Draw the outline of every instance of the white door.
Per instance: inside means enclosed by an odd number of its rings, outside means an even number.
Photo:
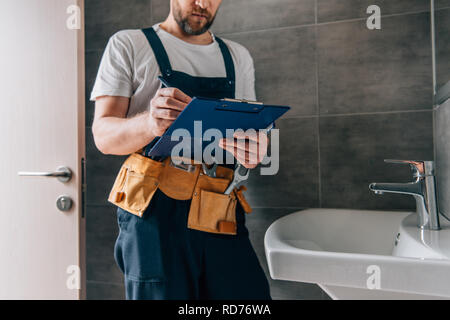
[[[82,20],[79,29],[77,25],[84,11],[82,0],[1,0],[0,19],[0,151],[0,299],[84,299],[84,222],[82,206],[82,161],[85,157],[84,150],[84,29]],[[55,177],[29,175],[56,171],[59,166],[66,166],[72,173],[70,181],[62,182]],[[57,198],[62,195],[67,197],[62,200],[62,208],[67,209],[71,198],[74,204],[67,212],[57,209]]]

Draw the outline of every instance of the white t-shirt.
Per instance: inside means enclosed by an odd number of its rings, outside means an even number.
[[[118,31],[109,40],[101,61],[95,83],[89,99],[94,102],[97,96],[122,96],[131,98],[127,116],[128,118],[149,109],[151,100],[161,85],[157,77],[160,73],[158,64],[152,49],[142,30],[138,29]],[[227,77],[223,57],[218,43],[213,36],[213,43],[206,45],[197,45],[186,42],[160,28],[158,23],[153,26],[167,53],[173,70],[183,72],[192,76],[205,77]],[[241,99],[256,100],[254,83],[255,81],[253,60],[247,49],[238,43],[229,40],[223,39],[228,47],[234,62],[236,79],[235,88],[235,97]]]

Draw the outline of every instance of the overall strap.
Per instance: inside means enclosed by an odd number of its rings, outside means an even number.
[[[172,68],[166,51],[160,39],[157,35],[153,27],[151,27],[142,30],[146,37],[149,43],[152,48],[160,69],[160,72],[164,75],[169,76],[172,72]]]
[[[215,38],[219,45],[224,59],[227,77],[229,84],[234,86],[235,82],[235,70],[234,65],[231,54],[227,46],[224,42],[223,40],[216,36],[215,37]]]
[[[172,68],[166,51],[160,39],[153,28],[149,27],[150,28],[142,29],[142,30],[146,37],[155,54],[161,73],[168,76],[172,73]],[[227,78],[230,85],[235,86],[235,70],[234,65],[231,54],[227,46],[222,39],[216,36],[214,37],[218,43],[224,60],[226,71]]]

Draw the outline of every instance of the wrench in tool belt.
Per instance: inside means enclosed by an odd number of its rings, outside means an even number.
[[[218,166],[218,163],[217,163],[215,158],[213,156],[212,160],[214,161],[211,167],[208,168],[206,164],[207,163],[202,163],[202,167],[203,171],[204,174],[209,176],[210,177],[215,178],[216,176],[216,170]]]
[[[229,195],[233,190],[236,186],[237,187],[243,182],[247,180],[249,175],[250,171],[249,169],[244,167],[242,164],[238,163],[234,171],[233,179],[227,188],[224,193],[225,195]]]
[[[209,168],[207,167],[205,163],[202,163],[202,167],[204,174],[209,175],[207,176],[215,178],[216,176],[216,170],[218,165],[219,164],[215,163]]]

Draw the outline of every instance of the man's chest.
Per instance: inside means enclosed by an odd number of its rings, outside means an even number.
[[[219,48],[216,50],[201,51],[203,50],[189,50],[185,48],[172,45],[163,41],[162,41],[172,69],[178,71],[188,74],[195,77],[226,77],[226,71],[223,57]],[[143,48],[142,52],[137,58],[134,64],[135,71],[134,75],[136,80],[141,82],[147,79],[154,79],[154,75],[160,73],[157,57],[150,46],[148,46]]]

